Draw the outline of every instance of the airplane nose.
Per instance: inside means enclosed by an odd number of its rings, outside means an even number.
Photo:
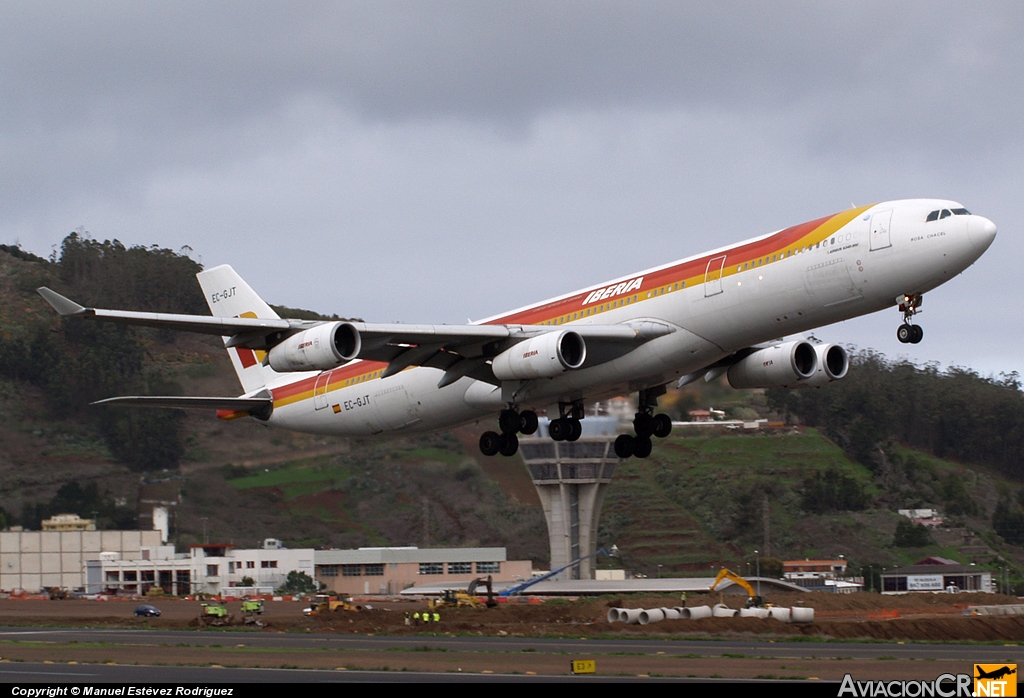
[[[981,216],[972,216],[969,226],[969,236],[974,246],[977,247],[979,252],[984,252],[993,242],[997,232],[997,226],[990,220]]]

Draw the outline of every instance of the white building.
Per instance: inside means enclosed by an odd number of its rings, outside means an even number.
[[[87,561],[98,561],[105,551],[125,560],[141,559],[147,550],[160,545],[160,535],[158,531],[65,530],[61,531],[0,531],[0,590],[7,592],[22,590],[29,593],[37,593],[47,588],[80,589],[85,586],[84,565]]]
[[[239,595],[271,592],[283,585],[289,572],[298,571],[314,578],[314,551],[310,549],[287,550],[275,539],[267,539],[260,549],[236,549],[233,544],[211,544],[190,546],[190,553],[175,553],[173,546],[160,546],[143,559],[122,559],[111,557],[87,563],[87,592],[94,593],[119,591],[129,594],[145,594],[149,588],[160,586],[166,594],[182,595],[192,593],[218,594],[233,593]],[[252,585],[242,583],[247,577],[253,581]]]

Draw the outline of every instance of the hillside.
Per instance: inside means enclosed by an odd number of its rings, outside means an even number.
[[[158,413],[160,418],[87,406],[88,400],[132,391],[234,396],[239,391],[236,379],[219,339],[115,328],[111,333],[60,320],[33,290],[48,285],[88,302],[118,287],[116,306],[177,310],[138,288],[150,265],[171,262],[177,276],[161,281],[186,309],[194,303],[185,286],[194,285],[196,264],[153,247],[148,254],[76,238],[65,252],[72,252],[73,273],[56,262],[0,246],[0,514],[7,523],[37,526],[40,517],[67,510],[99,516],[101,528],[132,524],[142,484],[178,500],[172,534],[179,547],[207,539],[255,546],[263,537],[283,538],[289,546],[346,547],[360,545],[506,545],[511,556],[547,565],[547,542],[542,512],[520,460],[480,456],[475,442],[480,429],[387,441],[328,438],[270,430],[250,420],[221,421],[206,413]],[[1008,543],[992,529],[1000,509],[1018,512],[1017,454],[1004,438],[999,460],[972,464],[938,458],[903,445],[896,429],[873,426],[868,408],[832,406],[822,400],[857,400],[881,369],[864,382],[853,370],[840,391],[832,387],[781,401],[760,391],[733,391],[720,383],[690,385],[663,400],[669,411],[679,415],[694,406],[722,408],[740,417],[790,412],[792,419],[813,423],[807,414],[824,416],[821,430],[806,427],[773,430],[770,434],[677,433],[657,446],[649,459],[624,461],[609,492],[601,527],[602,544],[617,544],[622,554],[616,564],[651,575],[706,574],[724,564],[743,572],[756,548],[763,557],[845,556],[855,568],[868,564],[889,567],[931,554],[996,566],[1001,558],[1024,570],[1024,549]],[[912,549],[893,545],[901,507],[937,507],[945,514],[950,527],[932,534],[932,543]],[[1003,405],[1016,405],[1021,400],[1013,379],[1002,385],[963,375],[954,376],[987,400],[995,393]],[[959,453],[955,443],[929,436],[948,453]],[[105,265],[126,266],[111,283]],[[903,430],[908,440],[921,445],[922,433]],[[972,405],[960,406],[964,414],[979,413]]]
[[[851,461],[841,449],[813,429],[787,430],[775,434],[674,436],[644,461],[629,460],[620,467],[603,510],[602,540],[620,546],[624,565],[654,575],[662,564],[662,574],[704,574],[723,565],[745,572],[756,548],[762,556],[789,558],[846,556],[855,570],[866,564],[889,567],[906,564],[930,554],[981,564],[997,562],[1000,555],[1020,567],[1024,562],[1020,547],[1007,544],[992,531],[991,519],[1000,495],[1013,485],[995,474],[905,450],[907,459],[913,461],[917,480],[912,488],[903,480],[880,484],[867,467]],[[970,515],[946,515],[948,527],[932,533],[933,544],[911,548],[894,546],[895,527],[903,519],[895,509],[933,507],[948,511],[947,503],[936,494],[952,476],[963,484],[961,497],[977,506]],[[838,482],[845,478],[867,496],[862,509],[813,512],[819,505],[807,501],[808,490],[831,472]]]

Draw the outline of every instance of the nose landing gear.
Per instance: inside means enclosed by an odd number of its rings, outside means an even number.
[[[897,339],[902,343],[911,343],[916,344],[922,341],[923,337],[923,329],[918,325],[912,324],[912,318],[917,312],[923,301],[922,295],[918,294],[909,294],[897,297],[898,308],[904,315],[904,322],[897,330]]]

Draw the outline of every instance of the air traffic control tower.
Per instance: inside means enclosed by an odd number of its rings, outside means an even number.
[[[520,452],[541,500],[548,526],[552,570],[566,565],[579,558],[589,556],[596,552],[599,519],[604,498],[619,459],[614,454],[614,433],[609,436],[582,437],[576,442],[557,442],[546,438],[520,439]],[[566,571],[553,579],[564,581],[594,578],[595,557],[589,557],[577,566]]]

